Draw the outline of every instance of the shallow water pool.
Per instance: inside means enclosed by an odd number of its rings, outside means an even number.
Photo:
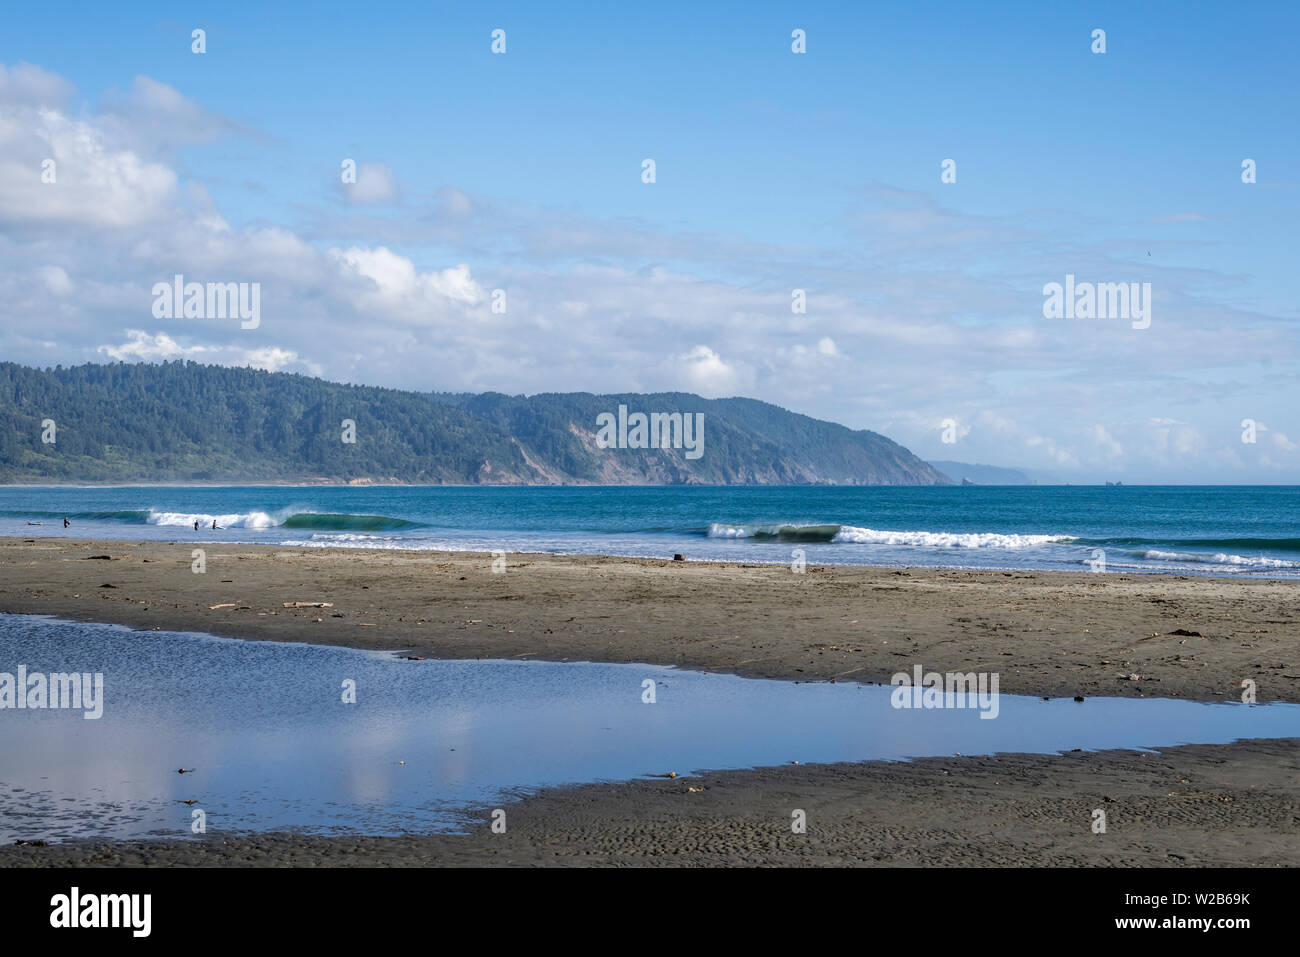
[[[205,811],[208,834],[292,829],[320,833],[396,834],[458,828],[519,792],[547,785],[631,779],[642,775],[784,764],[908,758],[931,755],[1148,747],[1300,735],[1300,705],[1205,704],[1165,699],[1042,699],[1001,695],[992,721],[971,709],[894,709],[887,686],[755,680],[655,666],[479,660],[411,662],[398,654],[74,623],[31,616],[0,616],[0,671],[103,673],[103,717],[91,721],[75,710],[0,710],[0,840],[191,835],[192,807]],[[343,703],[343,682],[355,681],[356,703]],[[644,703],[646,680],[653,681],[655,703]]]

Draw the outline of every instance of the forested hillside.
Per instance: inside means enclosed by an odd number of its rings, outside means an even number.
[[[884,436],[798,415],[763,402],[740,398],[709,400],[685,393],[598,396],[585,392],[529,396],[430,394],[340,384],[298,375],[176,361],[162,364],[92,364],[46,371],[0,362],[0,482],[221,482],[361,481],[443,484],[948,484],[948,478]],[[684,449],[599,448],[596,442],[598,414],[616,412],[620,403],[632,411],[704,413],[704,445],[699,458],[687,458]],[[343,420],[355,421],[355,443],[343,442]],[[54,423],[53,444],[42,441],[47,419]]]

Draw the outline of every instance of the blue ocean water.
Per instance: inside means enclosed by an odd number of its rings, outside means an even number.
[[[272,487],[0,487],[0,534],[143,540],[262,542],[301,547],[323,546],[608,554],[788,564],[802,557],[807,563],[1199,574],[1283,578],[1300,577],[1300,488],[1280,486],[832,487]]]

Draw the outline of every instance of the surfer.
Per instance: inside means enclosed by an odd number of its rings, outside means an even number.
[[[213,530],[217,530],[220,528],[217,523],[216,519],[214,519],[211,526]]]

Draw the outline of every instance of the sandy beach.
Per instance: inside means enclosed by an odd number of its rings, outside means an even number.
[[[1300,582],[1076,573],[958,571],[809,566],[803,575],[784,567],[581,556],[508,555],[505,573],[494,574],[487,554],[44,539],[0,539],[0,610],[244,638],[333,644],[455,658],[516,658],[655,663],[766,678],[887,682],[890,675],[921,663],[926,669],[1000,672],[1003,693],[1051,696],[1156,696],[1211,700],[1240,697],[1243,678],[1257,682],[1259,700],[1300,702]],[[193,573],[191,552],[196,546],[206,552],[206,573]],[[331,608],[284,608],[286,602],[330,602]]]
[[[0,611],[239,637],[407,651],[422,656],[646,662],[780,679],[879,682],[918,663],[928,670],[995,671],[1004,693],[1048,696],[1175,697],[1209,701],[1240,698],[1242,679],[1256,681],[1259,701],[1300,701],[1300,586],[1298,582],[1104,574],[811,567],[802,576],[780,567],[577,556],[508,555],[505,573],[493,574],[491,555],[43,539],[0,539]],[[785,767],[545,791],[511,805],[509,833],[399,838],[221,837],[179,842],[90,843],[0,849],[3,865],[566,864],[1297,865],[1300,855],[1300,738],[1160,750],[923,759],[915,762]],[[1091,834],[1089,814],[1105,807],[1111,824],[1107,835]],[[808,811],[808,834],[790,834],[791,808]],[[206,573],[192,572],[192,548],[205,549]],[[291,602],[329,602],[331,607],[284,607]]]

